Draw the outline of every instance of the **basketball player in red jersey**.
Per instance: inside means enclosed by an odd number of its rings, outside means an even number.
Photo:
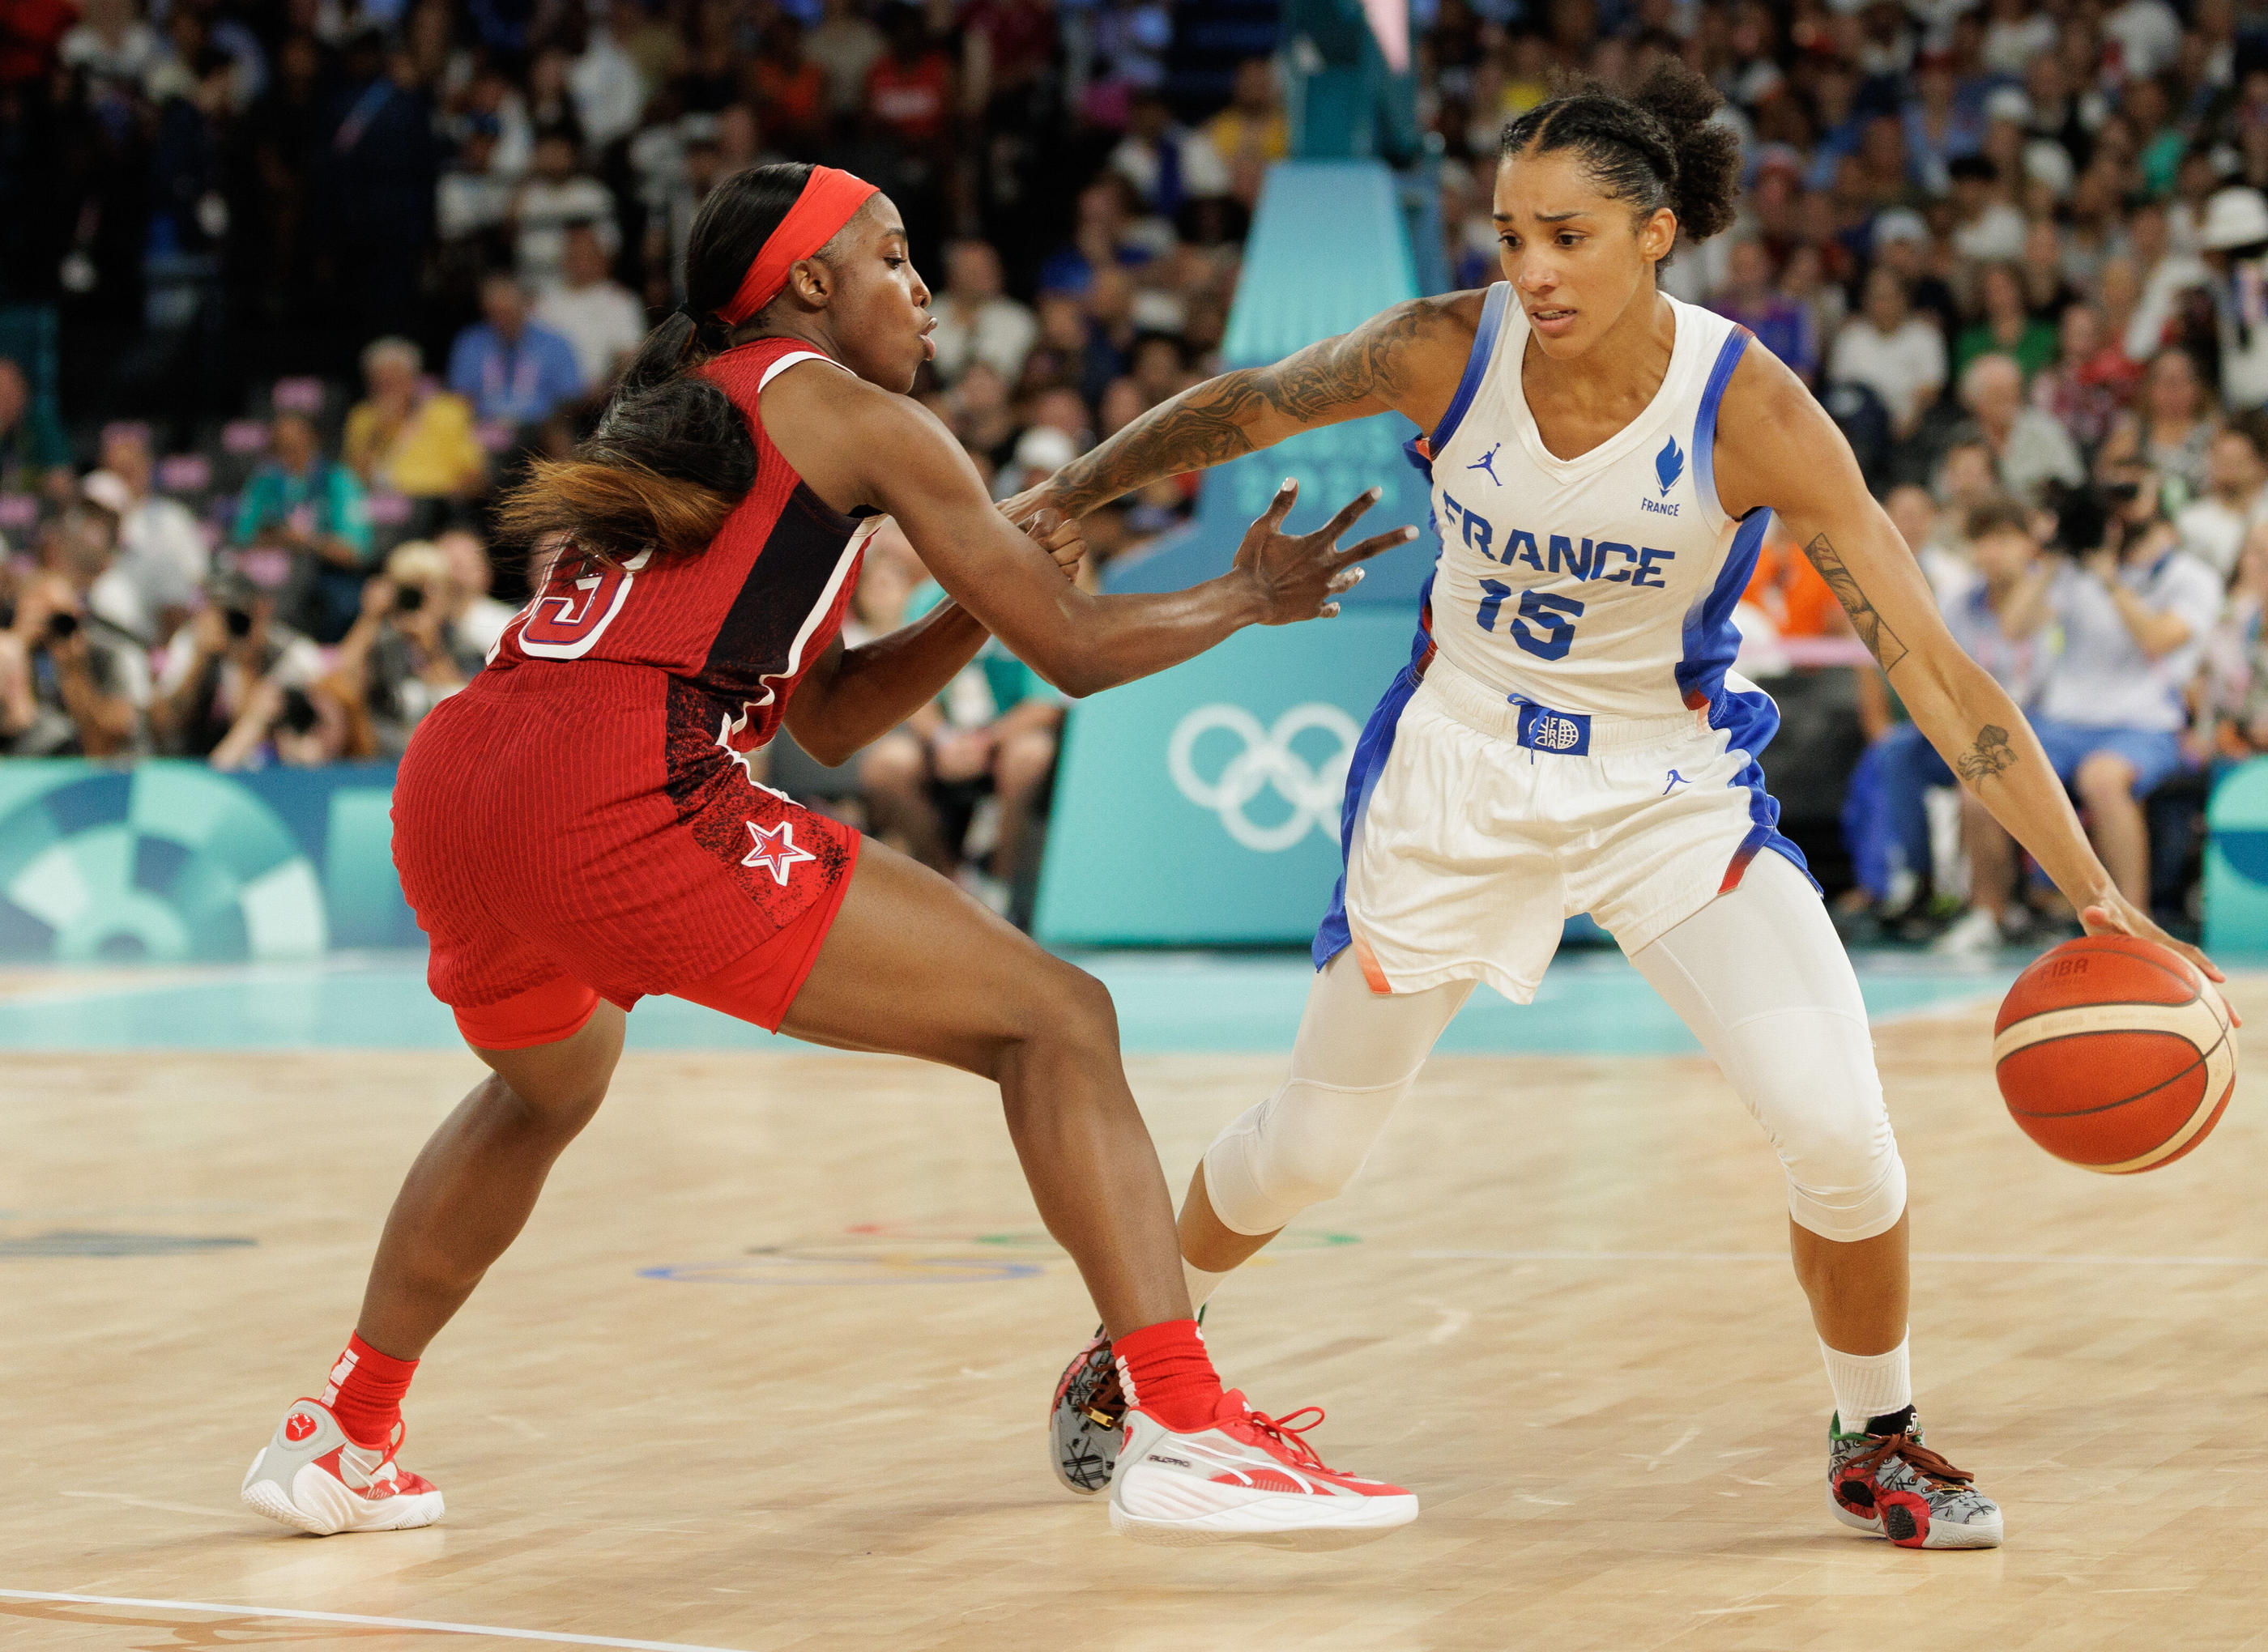
[[[596,435],[572,459],[541,466],[504,509],[506,525],[528,536],[564,535],[544,588],[505,631],[485,672],[423,721],[401,764],[394,794],[394,851],[404,889],[431,940],[430,981],[490,1073],[432,1137],[411,1169],[382,1236],[355,1333],[319,1397],[295,1401],[243,1482],[251,1507],[308,1533],[419,1527],[440,1517],[440,1492],[398,1465],[401,1401],[420,1355],[526,1222],[551,1164],[602,1101],[637,999],[667,992],[821,1045],[917,1054],[996,1079],[1017,1152],[1047,1227],[1073,1257],[1113,1335],[1130,1406],[1112,1524],[1147,1541],[1344,1545],[1414,1519],[1410,1493],[1325,1469],[1298,1434],[1223,1391],[1190,1316],[1166,1183],[1122,1070],[1107,992],[915,863],[756,782],[751,756],[784,724],[822,761],[839,762],[938,694],[992,634],[1066,693],[1082,694],[1167,668],[1243,628],[1331,614],[1366,558],[1415,535],[1406,528],[1336,547],[1372,493],[1307,536],[1283,533],[1292,485],[1247,534],[1228,574],[1160,596],[1090,596],[998,513],[952,436],[907,393],[930,349],[929,293],[910,266],[899,214],[870,184],[831,169],[777,165],[739,173],[711,195],[689,239],[687,308],[650,336]],[[837,635],[867,536],[887,512],[954,598],[897,634],[849,650]]]

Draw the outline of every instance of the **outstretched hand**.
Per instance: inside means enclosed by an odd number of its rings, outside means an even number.
[[[2083,929],[2090,935],[2119,934],[2148,940],[2174,951],[2198,967],[2209,980],[2224,984],[2226,976],[2200,949],[2173,938],[2123,896],[2115,893],[2085,907],[2080,914]],[[2232,1005],[2229,1017],[2235,1024],[2242,1024]]]
[[[1373,487],[1343,507],[1321,528],[1302,535],[1285,534],[1281,526],[1298,497],[1297,481],[1287,479],[1265,514],[1249,526],[1234,557],[1233,571],[1255,583],[1264,602],[1262,624],[1278,625],[1339,613],[1338,598],[1362,580],[1365,570],[1356,564],[1417,538],[1418,529],[1409,525],[1372,537],[1342,551],[1336,540],[1381,498],[1381,490]]]

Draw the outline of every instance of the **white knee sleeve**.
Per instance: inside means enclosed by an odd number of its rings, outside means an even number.
[[[1244,1112],[1226,1129],[1204,1157],[1205,1186],[1214,1214],[1231,1230],[1251,1237],[1272,1233],[1309,1206],[1339,1193],[1357,1173],[1390,1113],[1410,1090],[1432,1047],[1471,991],[1471,982],[1459,982],[1408,995],[1373,995],[1349,954],[1343,952],[1316,975],[1292,1054],[1291,1077],[1275,1095]]]
[[[1290,1080],[1272,1097],[1253,1106],[1226,1127],[1204,1156],[1205,1188],[1215,1214],[1233,1231],[1250,1236],[1273,1233],[1309,1206],[1334,1197],[1352,1181],[1388,1118],[1415,1083],[1414,1070],[1397,1082],[1372,1088],[1347,1088],[1300,1079]]]
[[[1896,1224],[1904,1208],[1907,1179],[1883,1102],[1865,1008],[1847,957],[1810,885],[1781,856],[1767,851],[1752,863],[1740,888],[1716,899],[1632,957],[1632,962],[1678,1013],[1713,1057],[1773,1143],[1788,1180],[1790,1215],[1800,1225],[1829,1239],[1849,1243],[1875,1237]]]

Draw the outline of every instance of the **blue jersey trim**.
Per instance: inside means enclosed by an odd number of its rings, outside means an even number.
[[[1741,638],[1733,615],[1753,574],[1771,514],[1758,509],[1739,524],[1718,578],[1710,591],[1686,616],[1681,659],[1674,672],[1683,703],[1690,710],[1712,709],[1722,691],[1723,678],[1737,657]]]
[[[1719,518],[1727,514],[1717,494],[1714,479],[1714,448],[1719,407],[1732,375],[1753,335],[1745,327],[1736,327],[1722,345],[1701,395],[1691,439],[1691,451],[1697,491],[1703,501]]]
[[[1430,438],[1430,452],[1438,459],[1454,436],[1482,383],[1495,349],[1511,290],[1509,283],[1500,282],[1490,286],[1468,362],[1450,406]]]

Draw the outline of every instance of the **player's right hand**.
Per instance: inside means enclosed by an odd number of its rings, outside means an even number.
[[[1410,525],[1371,537],[1347,549],[1338,548],[1337,539],[1378,501],[1383,490],[1373,488],[1349,503],[1318,530],[1301,535],[1285,534],[1280,528],[1297,498],[1297,481],[1287,479],[1266,513],[1249,526],[1234,558],[1234,572],[1256,583],[1264,605],[1261,624],[1278,625],[1339,613],[1338,598],[1361,580],[1365,571],[1356,564],[1416,539],[1418,530]]]

